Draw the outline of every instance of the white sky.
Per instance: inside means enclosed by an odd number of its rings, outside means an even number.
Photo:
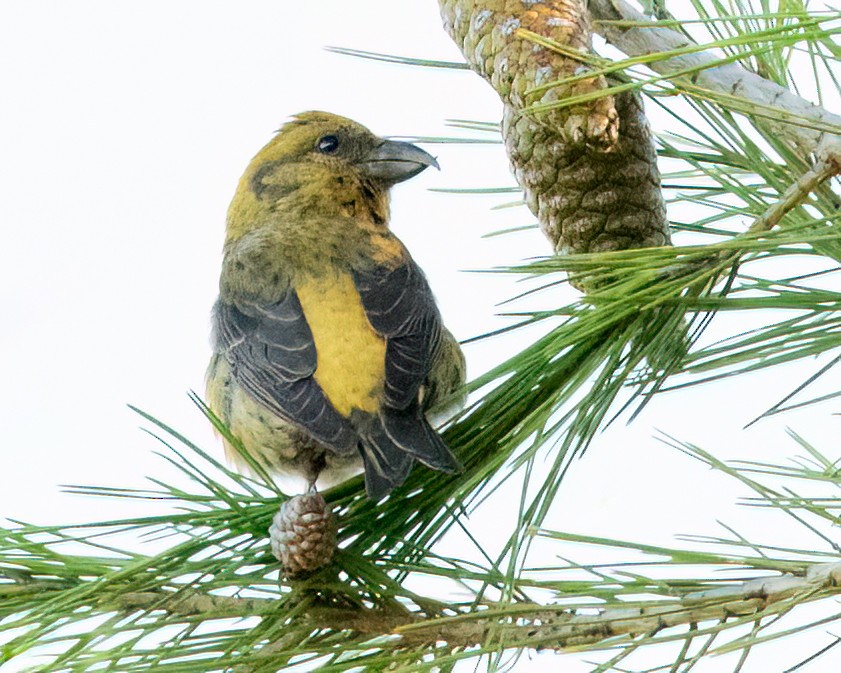
[[[444,60],[462,59],[441,28],[436,3],[375,0],[300,2],[0,2],[0,225],[3,234],[0,270],[0,348],[5,355],[1,393],[0,515],[45,524],[144,514],[144,503],[114,502],[61,494],[58,484],[76,483],[139,487],[146,475],[170,478],[173,471],[153,454],[159,445],[137,428],[146,425],[125,406],[139,406],[221,456],[221,447],[186,396],[188,389],[202,391],[208,348],[209,312],[216,290],[226,208],[238,178],[250,158],[290,114],[322,108],[354,118],[382,135],[451,135],[442,122],[449,118],[497,121],[501,110],[494,93],[472,73],[412,68],[345,57],[322,50],[328,45]],[[602,436],[570,473],[550,525],[563,530],[670,544],[676,534],[724,534],[715,519],[731,523],[749,536],[786,546],[810,543],[780,517],[732,507],[737,498],[751,494],[656,441],[656,428],[730,458],[777,459],[799,449],[783,433],[789,425],[829,453],[837,448],[838,420],[827,406],[761,423],[745,432],[741,428],[817,368],[812,362],[661,397],[632,427],[618,425]],[[517,293],[511,278],[462,273],[549,253],[549,246],[537,232],[487,239],[481,234],[534,221],[525,209],[490,210],[512,196],[466,197],[428,192],[428,188],[513,185],[501,147],[433,146],[443,171],[425,173],[394,191],[393,226],[428,273],[448,324],[463,339],[500,325],[495,304]],[[503,497],[472,517],[471,524],[487,540],[499,539],[500,523],[512,514]],[[466,349],[472,374],[477,374],[522,342],[486,342]],[[751,661],[745,671],[760,671],[763,660],[796,664],[799,654],[777,646]],[[518,671],[554,670],[556,659],[543,656],[518,664]],[[700,671],[730,670],[736,660],[721,657]],[[570,654],[564,671],[590,670]],[[550,306],[574,296],[544,297]],[[574,558],[588,562],[590,550],[580,549]],[[803,673],[827,670],[817,663]]]

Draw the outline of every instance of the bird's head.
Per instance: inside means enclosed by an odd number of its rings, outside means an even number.
[[[312,111],[299,114],[281,128],[275,137],[255,158],[262,161],[283,160],[314,166],[321,166],[330,171],[341,172],[350,167],[363,178],[380,183],[386,187],[411,178],[430,166],[438,167],[436,159],[423,150],[409,143],[382,139],[357,122],[331,113]]]
[[[279,212],[288,207],[300,212],[330,215],[343,209],[370,207],[375,214],[379,209],[382,218],[387,218],[387,195],[390,187],[414,176],[430,166],[438,167],[435,158],[420,148],[409,143],[380,138],[359,123],[338,115],[311,110],[297,115],[281,127],[273,139],[262,148],[250,163],[241,181],[232,207],[249,211]],[[229,222],[229,235],[236,237],[237,232],[231,231]]]

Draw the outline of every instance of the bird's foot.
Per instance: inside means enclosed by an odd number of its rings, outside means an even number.
[[[313,490],[305,495],[295,496],[282,503],[269,529],[272,553],[283,565],[285,572],[290,576],[305,574],[316,570],[328,564],[334,555],[336,548],[336,527],[332,509],[320,494]]]

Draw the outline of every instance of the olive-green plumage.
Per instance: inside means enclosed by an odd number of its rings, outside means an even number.
[[[413,145],[380,139],[356,122],[321,111],[296,115],[252,160],[240,181],[229,210],[219,298],[214,309],[214,354],[208,370],[207,395],[210,406],[250,453],[271,472],[303,476],[311,485],[341,481],[364,467],[367,491],[372,498],[380,498],[405,479],[415,459],[437,470],[454,471],[459,464],[425,417],[426,412],[459,389],[464,383],[464,358],[456,341],[444,327],[424,275],[389,226],[388,188],[436,164],[432,157]],[[233,447],[225,446],[235,464],[244,462]]]
[[[521,31],[530,31],[585,54],[591,52],[591,33],[585,0],[439,0],[445,28],[460,48],[471,68],[491,83],[504,104],[502,130],[511,165],[529,206],[558,254],[583,253],[670,244],[670,236],[651,134],[637,93],[609,95],[575,105],[532,112],[525,110],[532,103],[550,103],[574,96],[596,93],[608,86],[603,76],[586,77],[587,69],[581,61],[529,41]],[[528,93],[541,85],[584,74],[576,82]]]

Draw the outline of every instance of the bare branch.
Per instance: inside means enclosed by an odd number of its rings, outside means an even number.
[[[841,137],[835,133],[799,125],[799,117],[841,128],[841,117],[794,94],[790,90],[749,71],[736,62],[711,66],[698,71],[691,77],[682,78],[695,86],[727,95],[740,97],[758,105],[771,107],[778,111],[773,118],[766,118],[761,122],[806,153],[815,153],[819,158],[841,167]],[[686,36],[669,28],[652,25],[646,26],[633,26],[628,23],[651,23],[651,21],[624,0],[590,0],[589,9],[594,20],[594,29],[608,41],[629,56],[638,56],[684,48],[692,44]],[[666,75],[720,61],[719,57],[707,50],[653,61],[648,64],[653,71]]]

